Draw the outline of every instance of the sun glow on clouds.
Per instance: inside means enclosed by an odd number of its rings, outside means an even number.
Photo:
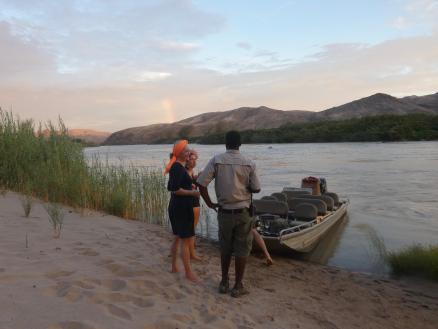
[[[172,74],[168,72],[161,72],[147,71],[143,71],[145,72],[141,72],[135,79],[135,81],[140,82],[145,82],[161,80],[165,79],[171,76],[172,76]]]

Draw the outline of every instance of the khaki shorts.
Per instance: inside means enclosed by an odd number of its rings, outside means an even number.
[[[248,257],[251,251],[253,236],[251,231],[253,227],[253,220],[248,211],[244,210],[242,213],[234,214],[223,213],[219,211],[218,216],[219,234],[218,232],[219,238],[221,253],[226,254],[233,254],[238,257]]]

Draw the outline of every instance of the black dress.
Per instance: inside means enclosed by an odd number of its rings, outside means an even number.
[[[171,223],[173,234],[177,235],[181,238],[188,238],[194,236],[194,222],[193,201],[193,197],[189,196],[178,196],[171,192],[171,196],[168,209],[169,217]],[[178,190],[181,188],[187,190],[192,190],[192,179],[189,175],[184,167],[179,162],[175,162],[172,166],[169,172],[168,191],[173,192]]]

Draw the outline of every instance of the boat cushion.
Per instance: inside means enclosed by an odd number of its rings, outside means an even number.
[[[255,208],[255,212],[257,215],[260,214],[269,214],[278,215],[284,218],[287,218],[288,212],[288,204],[284,202],[272,200],[253,200],[253,204]]]
[[[290,210],[296,211],[296,207],[300,204],[305,203],[309,203],[315,205],[317,208],[319,216],[320,215],[325,215],[327,212],[327,206],[325,202],[319,199],[317,199],[307,198],[307,196],[303,196],[299,198],[298,197],[290,199],[288,199],[288,205]]]
[[[260,199],[263,200],[269,200],[278,201],[278,199],[276,197],[272,196],[264,196]]]
[[[271,196],[275,197],[278,201],[285,202],[287,202],[287,198],[285,194],[280,192],[276,192],[278,193],[272,193]]]
[[[299,221],[310,221],[315,220],[318,214],[318,210],[316,206],[310,203],[301,203],[296,206],[295,214],[294,212],[294,218]]]
[[[340,205],[339,198],[337,194],[333,192],[326,192],[322,195],[325,195],[331,197],[333,199],[334,203],[335,206],[339,206]]]
[[[301,191],[283,191],[283,192],[286,196],[288,200],[292,198],[299,197],[304,197],[312,194],[308,191],[305,190]]]
[[[305,198],[312,199],[316,199],[321,200],[325,202],[327,206],[327,210],[332,211],[334,208],[334,202],[333,198],[327,195],[308,195],[310,196],[305,196]]]

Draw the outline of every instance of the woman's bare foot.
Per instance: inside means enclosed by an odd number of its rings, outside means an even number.
[[[266,265],[269,266],[273,265],[273,262],[272,257],[271,259],[270,257],[266,259]]]
[[[192,282],[194,283],[198,283],[200,280],[198,276],[197,276],[192,272],[188,272],[190,273],[186,273],[186,278]]]
[[[202,261],[202,258],[197,255],[191,255],[190,259],[191,257],[191,260],[199,261]]]
[[[179,273],[180,271],[178,267],[172,267],[171,271],[169,272],[174,273]]]

